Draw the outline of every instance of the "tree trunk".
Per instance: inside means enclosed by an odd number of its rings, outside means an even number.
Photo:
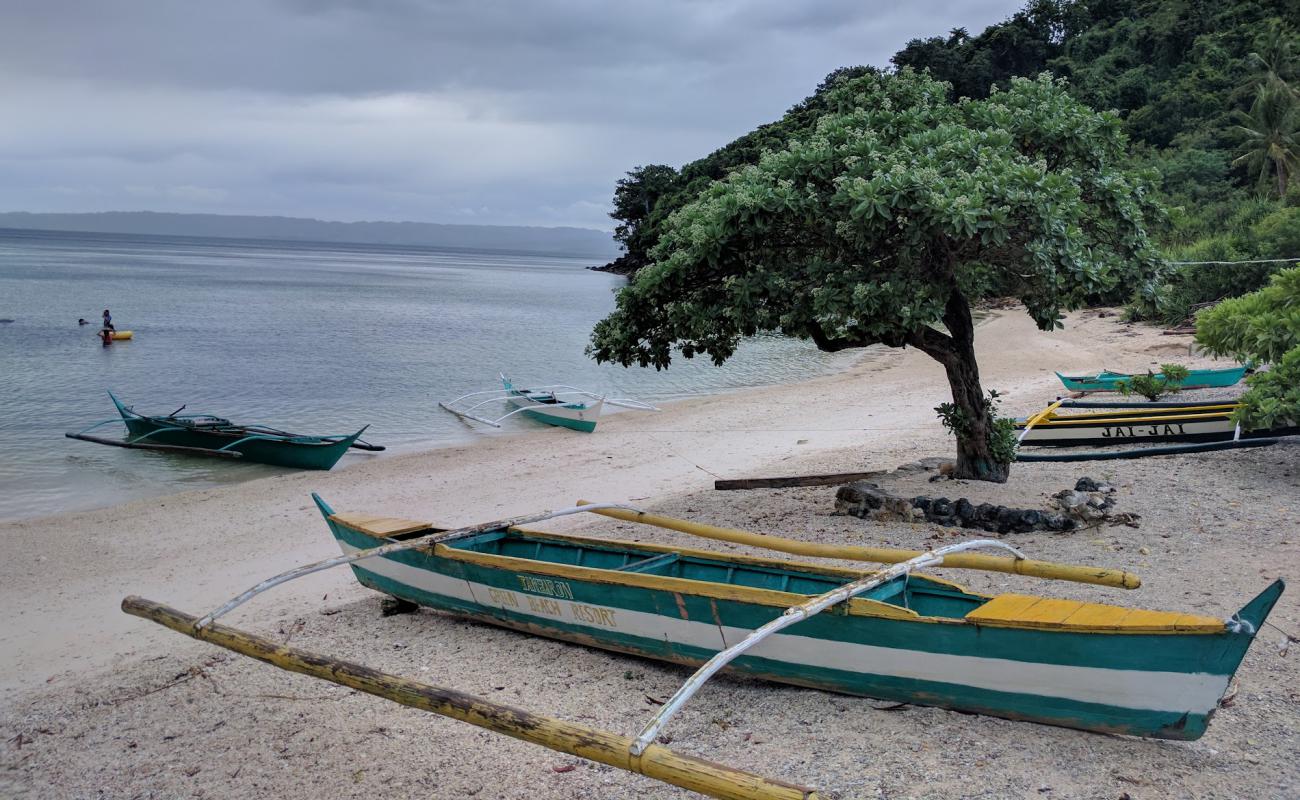
[[[968,300],[959,292],[953,291],[945,307],[945,323],[949,330],[953,345],[953,357],[944,363],[954,402],[962,411],[969,423],[967,429],[957,433],[958,455],[954,477],[1004,483],[1009,477],[1009,464],[998,463],[992,456],[990,441],[992,430],[992,411],[981,384],[974,348],[974,325]]]
[[[946,336],[930,327],[909,337],[909,342],[940,362],[945,368],[954,403],[961,412],[965,424],[955,431],[957,442],[957,460],[953,477],[1004,483],[1009,476],[1009,464],[998,463],[993,456],[990,441],[992,413],[980,381],[974,349],[974,326],[968,301],[960,291],[953,289],[945,307],[944,321],[950,333]]]

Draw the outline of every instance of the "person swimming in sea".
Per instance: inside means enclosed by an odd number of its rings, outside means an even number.
[[[113,334],[111,330],[107,328],[103,328],[99,333],[103,346],[107,347],[113,344]]]
[[[78,322],[79,326],[83,326],[91,323],[87,320],[83,318],[79,318]]]

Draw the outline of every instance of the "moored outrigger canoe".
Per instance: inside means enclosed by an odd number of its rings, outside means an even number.
[[[1239,427],[1233,416],[1241,405],[1235,400],[1220,400],[1174,403],[1108,403],[1059,400],[1046,409],[1028,418],[1017,421],[1021,446],[1072,447],[1144,443],[1175,443],[1186,444],[1259,440],[1300,434],[1300,425],[1283,425],[1269,429],[1248,430]],[[1077,413],[1058,413],[1058,409],[1085,409]]]
[[[1097,731],[1176,739],[1200,737],[1256,631],[1283,588],[1279,580],[1229,621],[1190,614],[1151,611],[1017,594],[983,596],[938,578],[913,574],[893,579],[831,613],[806,619],[793,634],[776,635],[729,665],[738,672],[797,685]],[[864,577],[860,571],[619,541],[571,537],[509,527],[384,556],[352,567],[362,585],[418,604],[533,633],[679,663],[700,664],[803,601]],[[321,506],[344,553],[356,553],[397,540],[435,532],[419,522],[335,513]]]
[[[594,432],[604,406],[608,405],[643,411],[660,411],[657,407],[645,402],[628,398],[613,399],[571,386],[558,384],[530,387],[518,387],[506,375],[501,374],[502,389],[473,392],[446,402],[439,402],[440,407],[458,417],[497,427],[506,419],[519,414],[524,414],[542,423],[587,433]],[[514,409],[503,415],[495,418],[485,416],[482,408],[502,401]]]
[[[1135,377],[1134,374],[1105,370],[1097,373],[1081,375],[1066,375],[1059,372],[1055,373],[1065,387],[1071,391],[1082,392],[1117,392],[1120,381],[1128,381]],[[1234,367],[1210,369],[1191,369],[1187,378],[1177,383],[1178,388],[1183,389],[1221,388],[1234,385],[1242,379],[1249,368],[1245,364]],[[1153,377],[1161,377],[1161,373],[1155,373]]]
[[[446,531],[418,521],[337,512],[313,495],[344,554],[270,578],[199,619],[138,598],[124,600],[123,610],[283,668],[319,677],[719,797],[814,797],[812,791],[714,765],[708,775],[655,743],[657,731],[720,668],[786,683],[1090,730],[1192,740],[1203,733],[1250,643],[1284,588],[1279,579],[1227,620],[1191,614],[1151,611],[1017,594],[986,596],[912,570],[929,566],[986,569],[1133,588],[1136,577],[1112,570],[1029,561],[1001,541],[977,540],[922,553],[811,544],[666,518],[611,504],[580,506]],[[677,663],[704,665],[633,740],[600,731],[557,733],[567,723],[501,709],[449,690],[423,686],[344,662],[291,650],[215,623],[216,618],[259,594],[290,579],[349,563],[361,583],[384,593],[446,612],[540,635]],[[875,572],[527,530],[518,526],[583,511],[774,549],[875,560],[895,566]],[[975,546],[1009,549],[1015,558],[965,554]]]
[[[368,425],[352,434],[320,436],[297,434],[258,425],[241,425],[210,414],[179,414],[184,407],[166,416],[148,416],[137,413],[109,392],[120,417],[95,423],[77,432],[64,434],[69,438],[125,448],[240,459],[290,468],[329,470],[351,448],[381,452],[385,447],[361,441],[360,437]],[[126,426],[127,434],[123,439],[111,439],[89,434],[93,429],[120,422]]]

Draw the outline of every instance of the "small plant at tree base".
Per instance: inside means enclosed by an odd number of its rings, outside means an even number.
[[[1190,375],[1190,371],[1186,367],[1175,364],[1162,364],[1160,373],[1154,374],[1149,371],[1146,375],[1136,375],[1128,380],[1116,381],[1116,389],[1125,396],[1136,394],[1143,396],[1153,402],[1164,396],[1177,392]]]
[[[1000,403],[1000,394],[995,390],[990,390],[985,406],[987,417],[988,441],[991,458],[998,464],[1008,465],[1014,462],[1018,443],[1015,422],[1012,418],[999,416],[996,409]],[[973,432],[971,421],[966,411],[954,403],[943,403],[934,408],[946,430],[958,437],[970,436]]]

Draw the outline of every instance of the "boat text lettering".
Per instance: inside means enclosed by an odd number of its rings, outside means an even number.
[[[530,592],[568,599],[574,598],[571,588],[566,582],[521,575],[516,576],[522,589]]]
[[[488,591],[492,602],[500,606],[519,607],[519,602],[517,596],[512,592],[489,587]]]
[[[1112,426],[1102,427],[1102,438],[1118,438],[1168,436],[1178,436],[1186,434],[1183,422],[1173,424],[1154,424],[1146,426]]]
[[[614,610],[575,603],[570,605],[574,620],[586,623],[611,627],[615,627],[614,616]]]
[[[555,617],[562,616],[562,606],[556,601],[551,599],[535,597],[525,595],[530,610],[536,613]]]

